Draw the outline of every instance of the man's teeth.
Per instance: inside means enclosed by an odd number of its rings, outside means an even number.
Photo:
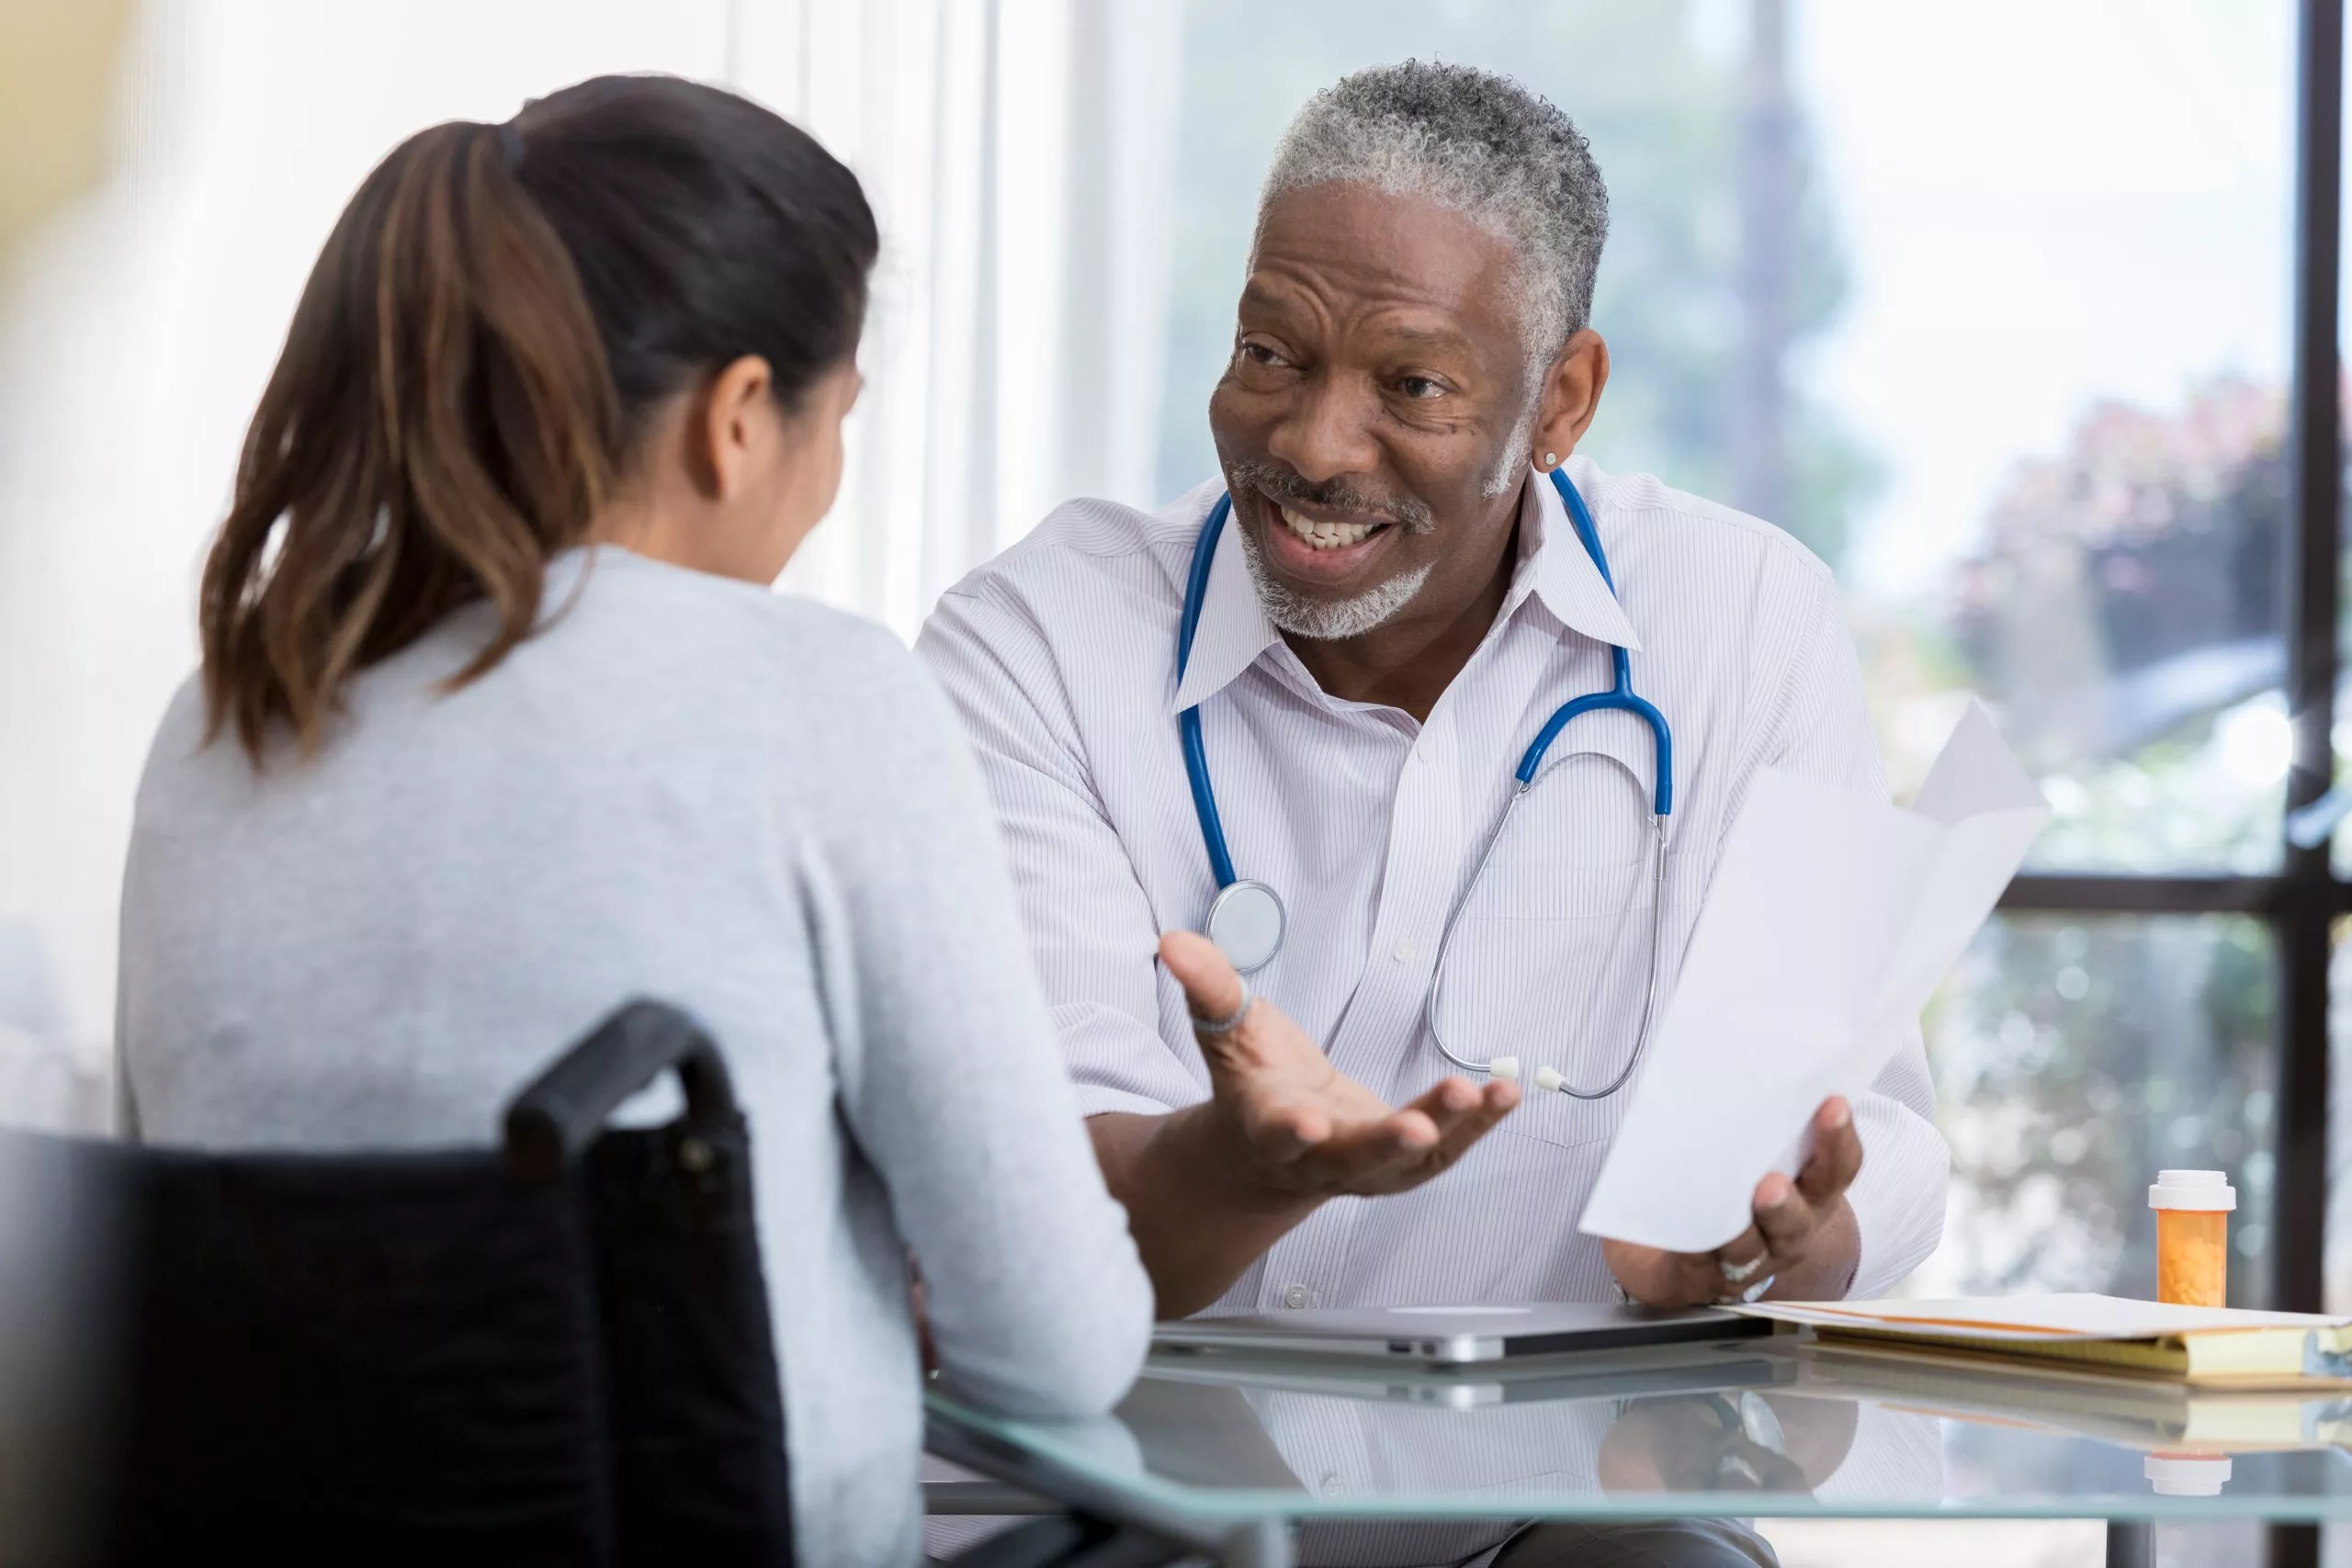
[[[1283,520],[1294,534],[1317,550],[1332,549],[1358,544],[1367,537],[1378,525],[1364,523],[1341,523],[1307,519],[1285,506],[1279,508]]]

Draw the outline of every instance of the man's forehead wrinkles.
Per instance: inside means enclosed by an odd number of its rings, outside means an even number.
[[[1250,275],[1247,291],[1273,299],[1305,295],[1329,304],[1334,295],[1345,295],[1369,305],[1420,307],[1451,313],[1475,292],[1482,268],[1464,268],[1456,276],[1434,277],[1382,264],[1377,258],[1335,254],[1306,258],[1261,255]]]

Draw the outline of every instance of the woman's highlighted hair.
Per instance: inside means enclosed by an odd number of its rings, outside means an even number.
[[[491,669],[538,625],[546,561],[583,538],[652,404],[745,354],[764,356],[786,406],[855,349],[877,236],[856,178],[799,130],[744,98],[670,77],[609,77],[587,82],[534,104],[508,126],[447,123],[412,136],[369,175],[339,220],[311,276],[245,442],[232,503],[204,569],[199,626],[211,732],[232,727],[257,761],[277,725],[314,751],[352,674],[413,643],[455,606],[486,599],[497,628],[457,678],[460,683]]]

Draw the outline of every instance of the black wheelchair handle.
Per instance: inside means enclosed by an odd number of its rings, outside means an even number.
[[[680,1009],[660,1002],[638,998],[625,1004],[559,1058],[511,1101],[504,1117],[504,1158],[511,1174],[526,1181],[554,1181],[600,1133],[613,1110],[669,1069],[677,1071],[691,1122],[729,1119],[736,1109],[731,1081],[718,1048],[698,1021]]]

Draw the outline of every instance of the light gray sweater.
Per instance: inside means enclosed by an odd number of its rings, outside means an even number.
[[[813,1564],[905,1563],[915,1557],[920,1383],[905,1281],[909,1248],[921,1262],[943,1374],[972,1397],[1015,1413],[1091,1415],[1122,1395],[1145,1350],[1152,1299],[1124,1221],[1100,1179],[1018,927],[996,828],[956,721],[914,659],[879,627],[752,587],[605,549],[563,556],[548,571],[548,626],[481,680],[446,694],[436,687],[481,647],[492,622],[475,606],[358,678],[321,755],[254,770],[232,738],[202,746],[202,698],[192,682],[164,719],[140,793],[125,889],[118,1037],[128,1117],[150,1142],[213,1147],[376,1148],[489,1144],[510,1094],[624,998],[677,1002],[708,1024],[730,1065],[756,1145],[755,1193],[785,1392],[802,1561]]]

